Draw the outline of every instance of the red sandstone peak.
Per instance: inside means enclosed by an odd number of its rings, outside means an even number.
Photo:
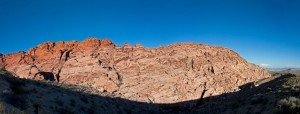
[[[120,47],[117,43],[115,46],[116,48],[120,48]]]
[[[159,48],[163,48],[163,45],[159,45],[158,49]]]
[[[137,44],[133,47],[138,48],[143,48],[143,46],[141,44]]]
[[[101,44],[101,41],[99,39],[95,38],[88,38],[84,40],[78,44],[78,48],[83,49],[81,50],[85,50],[93,48],[99,48]]]
[[[126,42],[123,47],[124,48],[132,48],[132,46],[127,42]]]
[[[91,37],[92,38],[87,38],[82,41],[82,43],[99,43],[101,41],[97,38]]]
[[[107,38],[106,38],[102,40],[101,43],[101,48],[114,48],[115,46],[113,42]]]
[[[67,50],[75,47],[78,45],[78,42],[74,40],[73,40],[69,42],[60,41],[56,43],[56,48],[63,50]]]

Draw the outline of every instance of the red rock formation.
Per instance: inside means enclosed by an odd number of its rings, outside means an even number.
[[[21,51],[20,52],[14,53],[9,54],[4,56],[4,61],[6,65],[7,63],[7,67],[14,66],[20,64],[27,63],[24,61],[25,53],[26,52]]]
[[[132,48],[132,46],[127,42],[126,42],[123,47],[124,48]]]
[[[106,38],[102,40],[101,43],[101,48],[114,48],[115,47],[114,43],[110,40]]]
[[[143,46],[141,44],[137,44],[133,47],[138,48],[143,48]]]
[[[90,38],[80,42],[73,41],[71,42],[47,42],[29,50],[28,52],[22,52],[10,54],[4,56],[0,56],[0,62],[4,60],[3,64],[7,64],[6,69],[24,78],[34,78],[34,75],[40,71],[53,73],[55,80],[59,79],[61,83],[75,84],[92,87],[104,92],[110,92],[120,97],[132,100],[147,102],[162,103],[170,103],[198,99],[204,94],[204,97],[219,95],[223,93],[237,91],[239,86],[251,82],[271,76],[268,71],[246,61],[233,51],[229,49],[221,47],[190,43],[185,43],[173,44],[165,47],[153,48],[144,48],[140,45],[132,46],[127,43],[122,47],[117,46],[107,39],[101,40],[94,38]]]
[[[101,43],[101,41],[99,39],[95,38],[87,38],[89,39],[85,39],[83,42],[79,43],[77,49],[81,51],[84,51],[92,49],[98,49],[100,47]]]

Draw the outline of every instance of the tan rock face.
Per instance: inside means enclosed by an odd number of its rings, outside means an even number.
[[[223,47],[211,46],[201,44],[187,43],[173,44],[165,47],[155,48],[145,48],[139,44],[132,46],[127,43],[123,47],[115,46],[109,39],[100,40],[95,38],[91,38],[80,42],[73,41],[71,42],[47,42],[29,50],[28,52],[23,52],[15,53],[3,56],[0,56],[0,64],[3,60],[2,65],[6,64],[6,69],[16,74],[21,77],[38,79],[34,75],[41,72],[53,73],[54,80],[62,83],[75,84],[92,87],[104,92],[109,92],[121,97],[132,100],[139,101],[157,103],[170,103],[198,99],[202,97],[214,96],[229,92],[237,91],[239,86],[259,79],[266,78],[271,76],[268,71],[257,66],[249,63],[232,50]],[[38,76],[43,78],[42,73]],[[202,95],[205,89],[204,95]]]

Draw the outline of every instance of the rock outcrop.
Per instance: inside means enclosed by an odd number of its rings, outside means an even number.
[[[139,44],[132,46],[127,43],[123,46],[116,46],[113,42],[108,39],[100,40],[96,38],[89,38],[81,42],[72,41],[70,42],[46,42],[35,47],[26,52],[21,52],[4,55],[0,55],[0,65],[10,71],[23,78],[38,79],[45,79],[42,72],[53,73],[51,80],[58,81],[62,83],[74,84],[91,87],[103,92],[108,92],[114,94],[119,97],[125,98],[130,100],[154,103],[171,103],[197,99],[218,95],[239,90],[238,86],[271,76],[268,71],[253,64],[249,63],[232,50],[223,47],[203,45],[204,44],[185,43],[173,44],[165,47],[153,48],[145,48]]]
[[[0,53],[0,68],[1,68],[5,66],[4,59],[4,55]]]

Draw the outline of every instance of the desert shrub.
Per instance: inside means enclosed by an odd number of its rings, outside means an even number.
[[[300,99],[299,99],[295,97],[287,97],[289,98],[282,99],[277,102],[277,113],[285,113],[292,114],[296,114],[300,113]]]
[[[28,104],[24,97],[20,96],[12,95],[7,96],[5,97],[6,101],[6,103],[7,103],[21,110],[24,110],[28,108]]]
[[[0,73],[2,73],[6,71],[5,68],[1,67],[0,68]]]
[[[11,85],[21,85],[19,86],[25,85],[25,84],[24,80],[17,78],[11,75],[10,73],[6,72],[6,74],[4,76],[6,81]]]
[[[70,110],[72,109],[64,108],[60,108],[56,110],[59,114],[74,114],[74,111]]]
[[[0,114],[25,114],[25,112],[24,111],[20,111],[15,108],[5,106],[5,105],[1,100],[0,102]]]
[[[32,105],[34,109],[34,113],[37,114],[39,114],[39,112],[41,109],[41,104],[37,102]]]
[[[93,109],[92,107],[88,109],[88,114],[95,114],[95,112],[94,107]]]
[[[240,104],[237,102],[235,102],[231,104],[231,109],[235,109],[239,108]]]
[[[38,93],[38,90],[36,88],[32,88],[31,92],[36,93]]]
[[[73,99],[70,100],[70,105],[73,107],[75,107],[76,103],[77,102]]]
[[[82,106],[80,108],[81,111],[86,111],[86,108]]]
[[[0,112],[6,110],[6,105],[5,107],[4,103],[0,102]]]
[[[12,75],[8,74],[7,74],[3,77],[5,77],[5,79],[9,84],[11,89],[15,95],[17,95],[26,94],[27,92],[23,87],[25,84],[25,80],[14,77]]]
[[[87,98],[82,96],[80,99],[81,101],[88,104],[89,103]]]
[[[63,106],[64,102],[63,104],[63,101],[59,100],[61,99],[55,98],[55,103],[60,106]]]
[[[260,104],[264,104],[264,105],[268,103],[268,99],[261,97],[257,98],[252,99],[251,104],[254,105]]]
[[[11,87],[12,92],[13,90],[14,95],[20,95],[28,93],[27,92],[22,86],[18,85],[10,85]]]

